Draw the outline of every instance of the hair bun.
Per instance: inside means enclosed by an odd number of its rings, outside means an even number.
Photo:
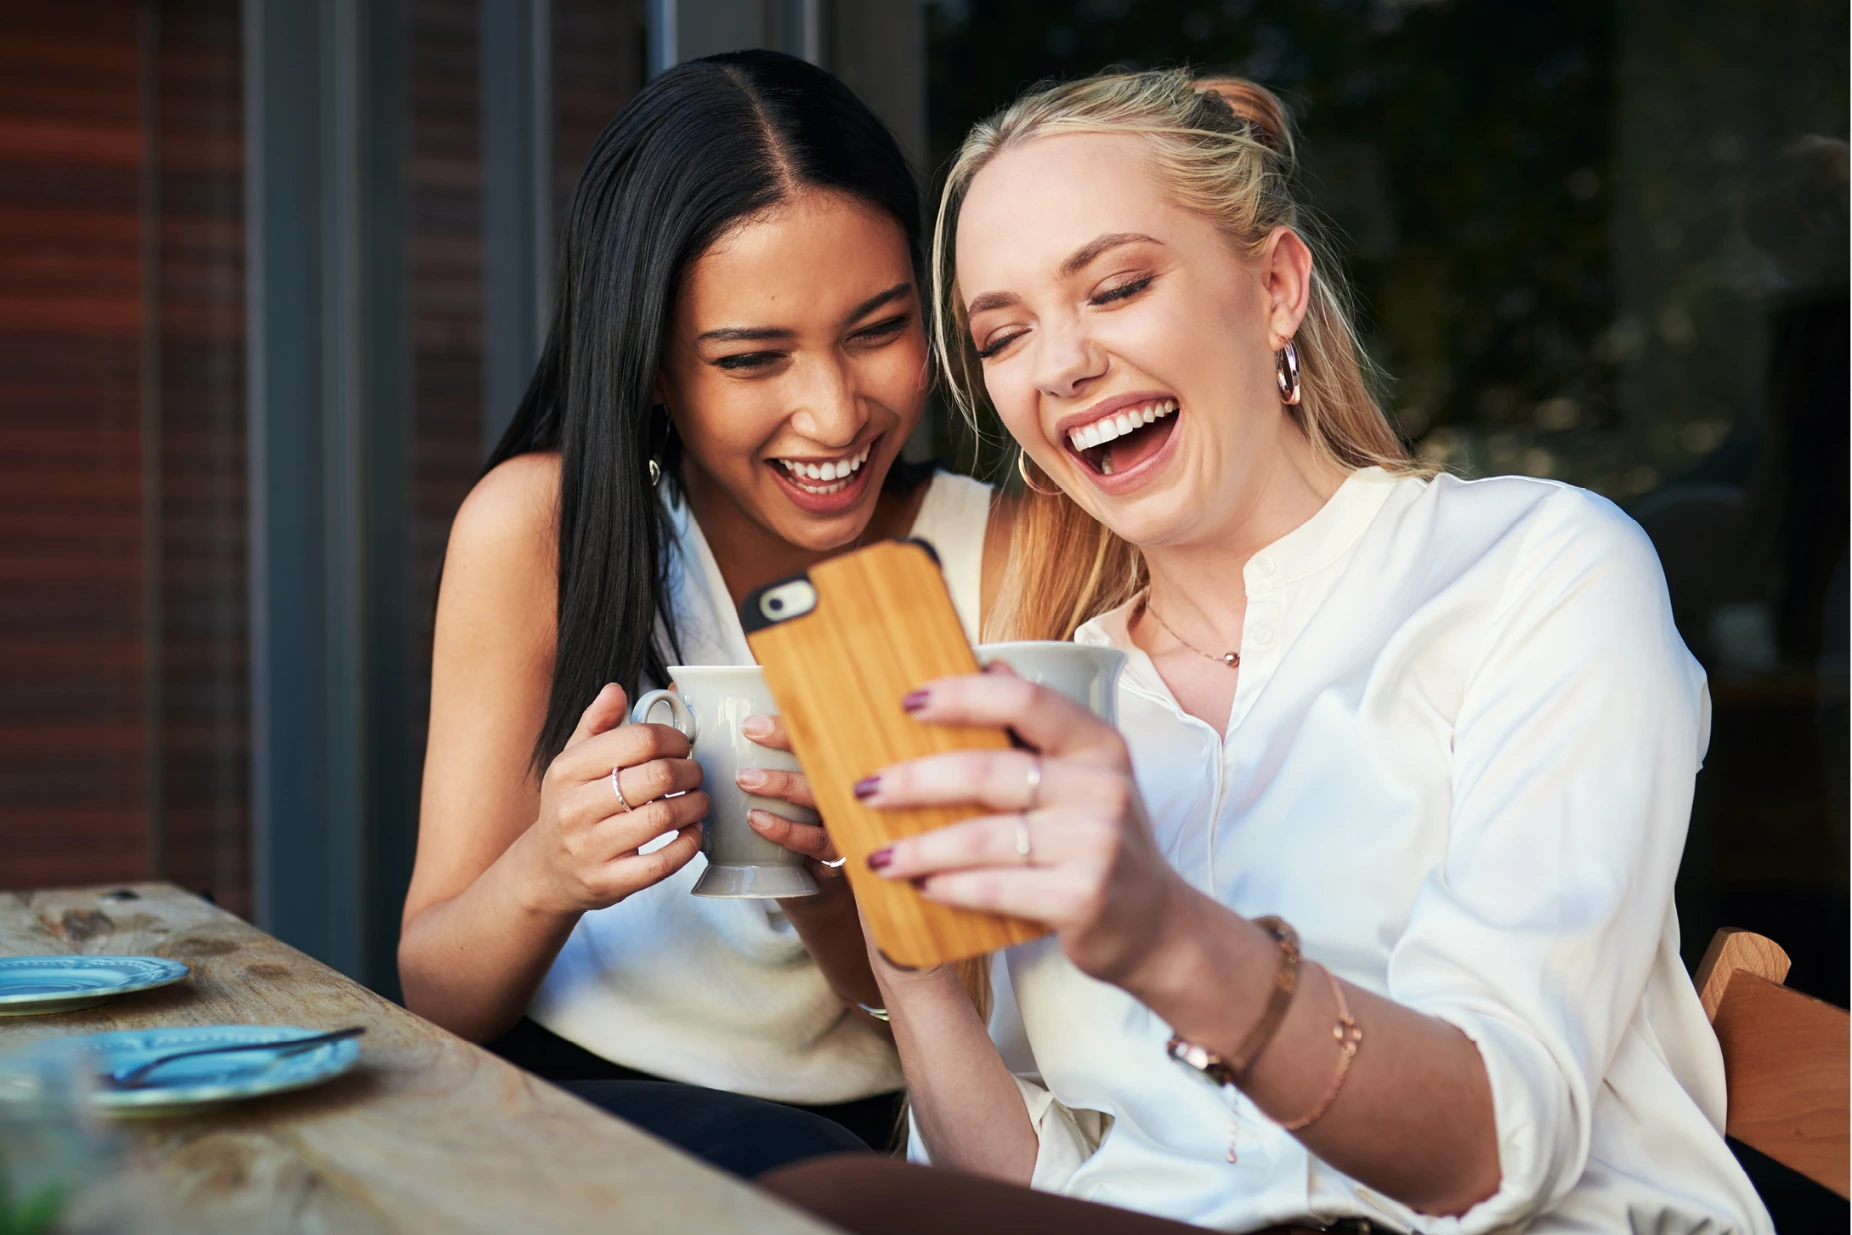
[[[1253,127],[1259,140],[1274,151],[1290,158],[1292,154],[1292,140],[1289,117],[1285,106],[1273,92],[1252,80],[1233,76],[1220,76],[1196,79],[1197,90],[1218,95],[1229,107],[1235,116]]]

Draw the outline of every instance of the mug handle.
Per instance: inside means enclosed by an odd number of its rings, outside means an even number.
[[[671,725],[693,744],[697,740],[698,728],[695,716],[682,698],[671,689],[655,689],[644,694],[638,699],[631,712],[631,723],[648,723],[647,719],[654,706],[665,703],[671,711]]]

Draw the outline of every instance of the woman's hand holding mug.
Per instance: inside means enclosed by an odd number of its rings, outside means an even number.
[[[1183,912],[1199,898],[1166,861],[1153,838],[1131,770],[1128,750],[1117,730],[1054,690],[1032,684],[998,665],[985,674],[934,681],[905,701],[909,711],[923,723],[1008,727],[1033,749],[952,752],[895,765],[855,786],[857,794],[875,808],[973,804],[993,812],[907,838],[869,856],[869,866],[887,878],[911,880],[924,896],[945,904],[1024,918],[1052,926],[1074,965],[1093,977],[1125,986],[1159,954]]]
[[[754,831],[777,844],[808,857],[807,869],[818,881],[841,878],[841,858],[823,826],[795,821],[763,809],[752,809],[747,818]],[[814,812],[818,806],[802,771],[750,768],[738,772],[737,782],[743,790],[759,796],[777,799]],[[781,717],[760,715],[746,718],[741,727],[745,736],[757,745],[785,752],[793,750]]]
[[[654,724],[624,724],[628,700],[621,686],[607,685],[585,712],[563,751],[549,765],[542,778],[539,817],[527,835],[538,881],[536,903],[555,913],[579,913],[607,907],[674,874],[699,851],[703,820],[710,808],[699,765],[690,757],[690,743],[676,728]],[[678,834],[668,844],[647,854],[637,853],[640,846],[671,831]]]

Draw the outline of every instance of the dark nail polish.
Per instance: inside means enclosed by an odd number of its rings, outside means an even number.
[[[879,870],[884,868],[892,862],[893,855],[891,847],[885,847],[869,854],[866,860],[867,866],[872,870]]]
[[[921,710],[926,704],[929,697],[929,692],[923,688],[909,693],[902,699],[901,704],[904,711],[911,713]]]
[[[864,778],[856,782],[853,787],[853,792],[858,800],[864,800],[877,792],[880,784],[880,777],[876,775]]]
[[[927,880],[927,876],[919,876],[913,878],[909,881],[912,887],[919,892],[924,892]]]

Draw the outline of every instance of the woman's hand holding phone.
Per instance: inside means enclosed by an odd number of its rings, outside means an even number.
[[[1180,913],[1198,898],[1160,853],[1144,813],[1124,741],[1116,730],[1057,692],[1024,681],[1000,665],[984,674],[933,681],[906,700],[909,713],[926,724],[1007,726],[1032,749],[957,751],[896,764],[857,786],[857,795],[877,809],[969,804],[993,812],[894,842],[868,858],[869,867],[885,878],[909,881],[927,898],[944,904],[1027,919],[1052,927],[1075,966],[1097,978],[1126,986],[1159,954]]]

